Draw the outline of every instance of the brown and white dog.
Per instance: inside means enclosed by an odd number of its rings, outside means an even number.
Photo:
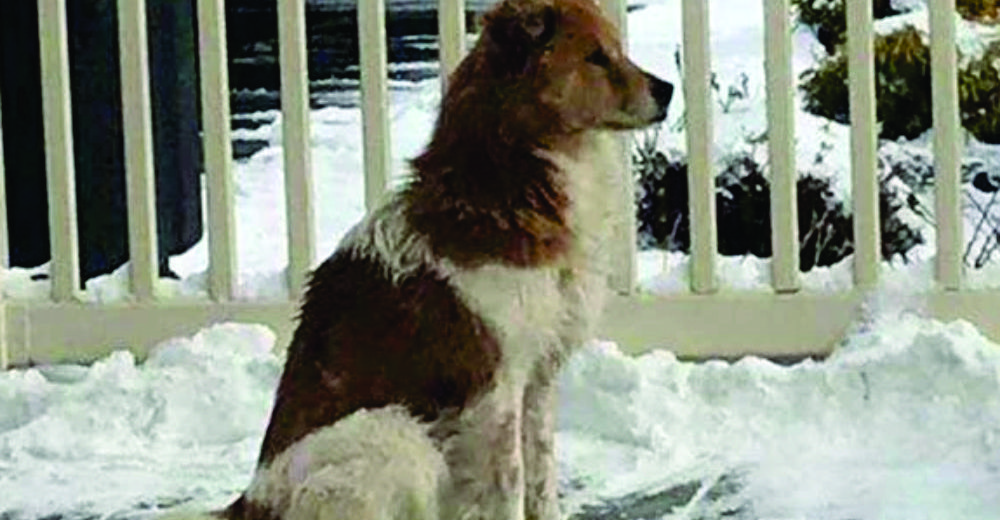
[[[619,183],[630,176],[616,169],[621,152],[612,132],[643,127],[664,119],[674,87],[647,73],[626,58],[617,31],[592,0],[503,0],[486,14],[480,39],[451,77],[430,145],[412,162],[413,180],[349,232],[335,253],[312,274],[252,483],[243,495],[219,516],[234,520],[294,519],[399,520],[553,520],[559,517],[553,439],[556,371],[571,351],[589,337],[607,280],[598,251],[617,209]]]

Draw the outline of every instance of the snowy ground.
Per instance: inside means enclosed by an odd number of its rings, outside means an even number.
[[[1000,349],[965,323],[942,323],[886,308],[859,325],[830,360],[783,367],[756,358],[734,363],[683,364],[663,350],[636,359],[620,354],[612,343],[595,342],[573,359],[563,375],[558,435],[565,504],[581,519],[615,518],[873,520],[1000,519]],[[166,342],[141,366],[123,351],[88,366],[55,366],[0,373],[0,520],[136,518],[175,504],[220,507],[247,485],[283,361],[272,350],[273,334],[260,326],[228,324]],[[280,273],[286,263],[280,115],[264,112],[258,116],[270,122],[254,130],[239,130],[239,137],[267,140],[272,145],[237,166],[237,226],[242,298],[283,295]],[[751,97],[716,112],[715,156],[746,146],[744,137],[764,129],[762,13],[742,0],[711,0],[713,65],[724,88],[746,73]],[[330,107],[312,112],[312,147],[317,191],[318,257],[326,256],[362,213],[360,110]],[[679,1],[657,0],[630,16],[630,45],[637,62],[670,81],[679,82],[672,55],[681,38]],[[392,141],[397,174],[427,139],[438,98],[438,83],[393,83]],[[820,148],[828,147],[830,174],[849,189],[848,128],[797,112],[799,161],[809,161]],[[640,258],[642,285],[658,292],[686,288],[685,256],[648,253]],[[184,279],[161,283],[164,294],[204,295],[207,248],[204,242],[171,263]],[[770,264],[762,259],[723,258],[719,271],[731,287],[766,289]],[[884,265],[888,286],[929,286],[932,245],[911,266]],[[10,298],[45,298],[47,283],[27,280],[41,269],[7,271],[2,291]],[[850,260],[805,276],[807,287],[827,291],[849,286]],[[123,297],[126,269],[88,284],[88,298],[105,301]],[[795,34],[795,73],[812,64],[816,43],[806,32]],[[972,142],[966,152],[997,162],[996,149]],[[683,133],[664,132],[661,145],[683,150]],[[983,270],[974,281],[982,286],[1000,284],[1000,273]],[[668,125],[675,123],[684,106],[678,95]]]
[[[943,323],[885,310],[858,328],[831,359],[783,367],[753,357],[736,363],[681,363],[665,350],[635,358],[621,354],[612,343],[594,342],[574,358],[562,375],[558,438],[564,504],[581,520],[621,518],[845,520],[996,519],[1000,508],[1000,349],[965,322]],[[282,361],[272,350],[273,334],[258,325],[224,324],[162,344],[142,366],[122,351],[89,367],[60,366],[0,373],[0,516],[3,520],[137,518],[176,504],[207,508],[222,507],[245,487],[252,472]]]

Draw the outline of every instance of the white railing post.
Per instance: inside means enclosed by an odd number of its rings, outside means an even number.
[[[7,369],[10,366],[11,360],[8,343],[7,334],[7,328],[6,323],[7,319],[6,312],[6,306],[2,292],[0,290],[0,371]],[[0,289],[2,289],[2,280],[0,280]]]
[[[846,1],[847,39],[852,160],[852,192],[854,216],[854,286],[864,289],[871,289],[877,284],[880,254],[879,188],[877,166],[877,142],[874,65],[874,40],[872,3],[865,1]]]
[[[366,0],[358,3],[359,56],[361,79],[360,85],[363,120],[365,192],[366,209],[370,211],[374,209],[386,192],[390,175],[391,157],[388,106],[386,30],[385,25],[385,0]]]
[[[439,75],[443,95],[447,88],[447,82],[448,78],[458,65],[465,54],[465,35],[466,31],[465,14],[465,0],[438,0],[438,24],[439,60],[440,64]]]
[[[4,271],[9,265],[9,256],[6,212],[5,165],[3,141],[2,108],[0,108],[0,370],[6,369],[10,362],[10,355],[8,349],[6,331],[6,310],[4,294]]]
[[[711,108],[709,26],[708,2],[704,0],[683,0],[682,4],[684,88],[686,111],[686,135],[688,154],[688,181],[689,189],[691,248],[691,290],[699,294],[714,293],[717,289],[716,265],[717,245],[715,194],[715,181],[711,153],[713,138]]]
[[[932,102],[934,135],[935,189],[935,209],[937,230],[936,277],[939,286],[947,290],[957,290],[961,288],[963,267],[961,258],[963,237],[961,197],[961,162],[958,82],[955,16],[955,0],[930,0],[929,5],[930,15]]]
[[[288,249],[287,283],[290,297],[296,301],[304,288],[315,256],[315,244],[316,230],[313,199],[313,181],[311,163],[308,75],[304,0],[279,0],[278,20],[281,79],[281,96]]]
[[[0,269],[9,267],[9,251],[7,213],[5,181],[5,165],[3,141],[2,114],[2,108],[0,108]],[[0,279],[0,300],[2,300],[2,279]]]
[[[203,132],[202,137],[208,192],[209,288],[209,295],[216,301],[228,301],[234,299],[237,277],[235,225],[234,181],[231,170],[232,155],[229,126],[230,116],[224,0],[197,0],[198,12]]]
[[[118,0],[118,17],[122,106],[126,184],[127,188],[128,234],[130,258],[130,283],[133,296],[139,301],[149,301],[153,299],[158,272],[157,255],[157,238],[152,124],[146,18],[146,0]]]
[[[780,293],[794,292],[800,289],[797,202],[797,175],[795,159],[794,88],[792,72],[792,55],[790,13],[790,0],[764,0],[763,5],[765,16],[765,57],[769,155],[770,159],[772,255],[771,265],[773,290]]]
[[[75,180],[70,89],[67,24],[65,0],[40,0],[38,4],[42,89],[43,117],[49,225],[51,252],[50,274],[52,299],[57,302],[66,302],[76,299],[80,282]]]
[[[635,192],[635,182],[632,165],[631,154],[633,134],[622,134],[617,140],[619,158],[616,162],[619,169],[621,192],[612,196],[619,197],[620,203],[616,205],[624,214],[616,216],[610,239],[610,270],[609,284],[612,289],[625,296],[635,291],[637,280],[637,256],[638,252],[636,231]],[[623,47],[627,53],[628,45],[627,0],[600,0],[601,6],[618,29]]]

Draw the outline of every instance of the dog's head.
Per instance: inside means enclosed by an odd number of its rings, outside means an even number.
[[[593,129],[629,129],[643,127],[665,119],[674,86],[642,70],[624,54],[618,30],[604,15],[594,0],[504,0],[484,15],[482,36],[477,50],[484,53],[490,73],[499,77],[524,106],[514,108],[532,112],[529,117],[555,118],[560,130],[572,132]]]

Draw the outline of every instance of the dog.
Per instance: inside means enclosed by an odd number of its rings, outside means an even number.
[[[624,210],[614,205],[626,172],[620,171],[621,143],[615,132],[645,127],[665,119],[674,86],[640,69],[624,55],[618,32],[592,0],[503,0],[484,14],[479,40],[450,77],[430,143],[412,162],[412,178],[347,233],[336,250],[310,277],[251,484],[237,500],[215,516],[232,520],[346,519],[351,520],[553,520],[559,517],[554,439],[555,377],[562,361],[591,336],[607,284],[602,249],[610,223]]]

